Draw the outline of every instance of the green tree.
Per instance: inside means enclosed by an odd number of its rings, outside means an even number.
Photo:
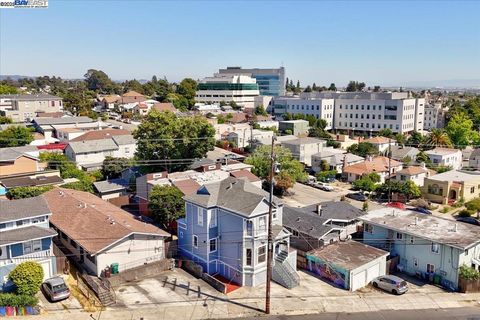
[[[312,89],[310,85],[306,85],[308,86],[304,89],[304,92],[309,93],[307,92],[312,92]]]
[[[401,193],[406,196],[407,200],[419,198],[421,195],[421,191],[419,187],[413,181],[409,180],[407,180],[402,184],[401,189]]]
[[[362,209],[362,211],[367,212],[368,212],[369,206],[369,205],[368,201],[364,201],[366,202],[363,202]]]
[[[44,274],[42,266],[38,263],[33,261],[27,261],[21,263],[14,268],[9,274],[9,278],[15,286],[17,293],[21,295],[28,295],[32,296],[36,294],[39,290],[43,280]]]
[[[458,148],[464,149],[467,146],[471,144],[473,140],[478,140],[478,133],[473,128],[473,121],[468,117],[466,113],[462,112],[458,112],[450,119],[445,129],[445,131],[453,145]]]
[[[381,87],[377,85],[375,86],[374,87],[373,92],[380,92],[380,89]]]
[[[104,160],[102,165],[102,169],[101,170],[103,175],[108,179],[118,178],[121,174],[122,171],[132,166],[133,165],[133,161],[131,159],[119,157],[115,157],[107,156]]]
[[[378,152],[374,145],[368,142],[360,142],[360,143],[352,145],[346,149],[348,152],[363,157],[371,156],[379,154],[378,153]]]
[[[110,79],[106,73],[100,70],[89,69],[85,75],[84,75],[87,88],[90,90],[100,93],[107,94],[114,93],[117,88],[116,84]]]
[[[406,142],[406,138],[405,135],[401,134],[402,133],[398,133],[394,135],[394,139],[395,139],[398,145],[404,146]]]
[[[419,163],[423,163],[428,164],[426,163],[431,163],[431,161],[427,154],[423,151],[421,151],[417,154],[416,159],[416,161]]]
[[[407,138],[406,144],[410,146],[420,147],[423,143],[424,142],[424,138],[421,133],[420,133],[417,131],[413,131],[408,139]]]
[[[255,107],[254,113],[255,115],[268,116],[268,114],[265,109],[263,105],[258,105],[260,106]]]
[[[33,136],[31,130],[25,127],[19,126],[10,126],[6,129],[0,132],[0,147],[12,147],[23,146],[28,144],[33,141]]]
[[[434,128],[427,137],[425,143],[426,147],[452,147],[452,143],[447,133],[443,130]]]
[[[337,91],[337,87],[336,89],[335,83],[331,83],[328,89],[330,91]]]
[[[380,182],[380,177],[378,174],[374,173],[369,173],[371,174],[366,175],[359,179],[354,181],[353,185],[356,189],[364,191],[371,192],[375,191],[377,188],[377,183]]]
[[[154,219],[156,221],[169,229],[170,224],[177,219],[185,216],[184,209],[185,204],[183,198],[183,194],[176,186],[163,186],[157,185],[152,188],[149,198],[149,208]]]
[[[480,198],[476,198],[470,201],[465,204],[466,208],[471,211],[477,213],[477,217],[479,215],[480,211]]]
[[[388,138],[393,138],[394,136],[394,134],[392,130],[388,128],[384,128],[386,129],[382,129],[378,132],[378,136],[382,136]]]
[[[162,169],[166,169],[171,172],[186,169],[189,165],[188,161],[174,161],[177,159],[195,159],[204,158],[209,150],[213,150],[215,143],[214,135],[216,130],[209,124],[205,118],[199,116],[189,117],[178,117],[174,114],[170,112],[158,112],[153,109],[145,118],[133,135],[137,142],[137,146],[136,157],[141,160],[153,161],[152,170]]]
[[[18,187],[12,188],[8,190],[6,196],[10,199],[20,199],[34,197],[38,196],[54,188],[52,187],[54,186],[28,186],[24,187]]]
[[[188,107],[190,107],[194,106],[197,87],[197,82],[194,80],[190,78],[186,78],[182,80],[177,88],[177,94],[178,94],[185,98],[188,104],[187,108]]]
[[[0,124],[11,124],[13,122],[11,118],[6,116],[0,116]]]
[[[16,87],[6,84],[0,84],[0,94],[16,94],[18,93],[18,89]]]
[[[276,156],[276,160],[280,165],[280,172],[285,171],[291,177],[293,181],[304,181],[307,179],[307,175],[304,170],[304,166],[298,160],[294,159],[290,149],[278,146],[273,149]],[[256,148],[254,152],[249,157],[245,159],[245,163],[253,165],[252,173],[263,179],[267,179],[270,171],[270,157],[271,147],[267,145],[263,145]]]
[[[138,80],[134,79],[132,80],[128,80],[123,83],[123,91],[126,92],[133,91],[137,92],[141,94],[144,94],[144,88],[143,86]]]
[[[346,89],[347,92],[353,92],[362,91],[365,87],[366,86],[364,82],[352,81],[350,81],[347,86]]]

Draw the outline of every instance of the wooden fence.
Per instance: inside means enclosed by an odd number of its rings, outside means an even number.
[[[480,292],[480,280],[469,280],[461,278],[459,278],[459,280],[458,287],[460,292],[465,293]]]

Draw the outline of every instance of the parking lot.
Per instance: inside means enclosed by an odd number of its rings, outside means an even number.
[[[282,198],[285,204],[295,207],[299,207],[311,205],[319,202],[334,201],[332,200],[339,201],[342,195],[345,195],[349,193],[354,192],[348,189],[342,184],[331,184],[335,187],[333,191],[324,191],[301,183],[297,183],[290,190],[293,194]],[[383,206],[370,200],[369,205],[369,210],[373,210],[375,209],[382,208]],[[347,200],[354,206],[361,209],[363,205],[363,202],[356,201],[351,199]]]

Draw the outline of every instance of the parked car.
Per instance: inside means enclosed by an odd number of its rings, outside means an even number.
[[[346,195],[346,197],[351,199],[364,202],[368,200],[368,199],[363,193],[357,192],[355,193],[350,193]]]
[[[61,277],[52,277],[43,282],[42,287],[44,294],[50,301],[54,302],[66,299],[70,297],[70,291],[63,278]]]
[[[415,207],[410,209],[413,211],[415,211],[420,213],[425,214],[431,215],[432,213],[432,212],[425,208],[421,207]]]
[[[321,182],[317,182],[312,185],[316,188],[317,188],[324,191],[328,191],[329,192],[334,190],[334,188],[333,187]]]
[[[457,217],[456,219],[457,221],[470,224],[480,226],[480,221],[473,217]]]
[[[391,202],[386,204],[388,205],[386,206],[396,208],[403,210],[407,209],[406,208],[405,204],[404,204],[400,202]]]
[[[381,276],[376,278],[372,280],[372,284],[375,288],[379,288],[388,292],[390,292],[397,295],[406,293],[408,291],[408,287],[407,283],[403,279],[393,275],[384,275],[386,276]]]

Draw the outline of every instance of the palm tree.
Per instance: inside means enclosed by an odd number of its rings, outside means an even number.
[[[427,145],[425,146],[442,147],[451,147],[453,146],[451,141],[449,137],[445,131],[440,129],[436,129],[432,129],[431,133],[428,136],[425,143]]]

